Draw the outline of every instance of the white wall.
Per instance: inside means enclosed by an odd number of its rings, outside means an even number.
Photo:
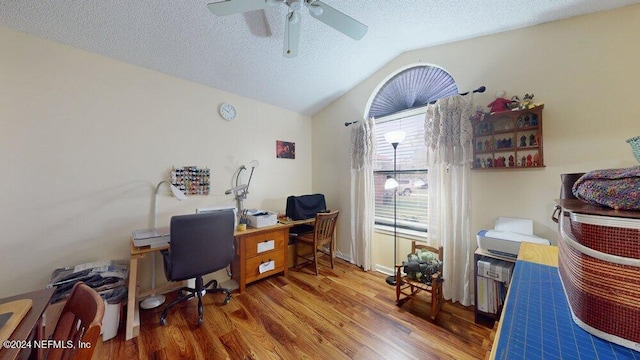
[[[637,166],[626,139],[640,134],[636,91],[640,81],[640,43],[636,40],[640,29],[640,4],[619,9],[450,44],[408,52],[393,60],[349,92],[313,117],[314,188],[325,188],[345,211],[341,218],[337,248],[349,255],[349,130],[342,123],[362,118],[369,98],[379,83],[396,70],[413,63],[426,62],[441,66],[451,73],[461,91],[468,91],[485,84],[487,92],[475,98],[476,104],[486,108],[497,90],[506,90],[508,96],[534,93],[536,102],[544,102],[544,156],[546,168],[527,170],[476,171],[472,173],[472,232],[492,227],[496,217],[502,216],[533,218],[536,233],[556,243],[556,225],[549,219],[560,190],[560,174],[598,169]],[[376,263],[391,267],[392,242],[376,240]]]
[[[233,174],[239,166],[255,159],[261,163],[254,174],[245,207],[283,211],[287,195],[308,193],[311,189],[311,122],[310,117],[234,95],[0,27],[0,126],[0,169],[0,215],[2,232],[0,243],[0,297],[40,288],[47,284],[53,268],[106,259],[128,259],[130,231],[151,226],[153,190],[159,181],[167,179],[172,166],[210,167],[212,187],[210,196],[193,196],[182,202],[175,201],[164,187],[159,203],[158,225],[167,224],[173,214],[193,213],[196,207],[224,205],[235,205],[232,196],[225,196],[223,191],[231,186]],[[275,140],[296,142],[296,159],[275,159]],[[234,103],[240,115],[232,122],[223,121],[216,113],[221,102]],[[165,280],[158,260],[158,278],[161,283]],[[143,271],[148,272],[151,263],[142,263]],[[247,180],[248,172],[243,172],[243,181]]]

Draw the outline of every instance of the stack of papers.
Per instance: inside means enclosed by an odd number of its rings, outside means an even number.
[[[133,231],[132,234],[134,246],[139,247],[146,246],[157,247],[161,246],[166,245],[170,242],[170,234],[169,227],[160,227],[162,228],[150,229],[142,229]]]

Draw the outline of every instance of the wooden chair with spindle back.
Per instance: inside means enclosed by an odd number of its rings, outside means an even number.
[[[396,305],[400,306],[415,296],[420,290],[430,293],[431,299],[431,320],[435,319],[439,311],[444,300],[442,289],[442,270],[432,275],[430,284],[415,280],[402,273],[403,269],[403,265],[396,265]],[[443,262],[443,247],[437,248],[422,244],[412,241],[412,253],[416,253],[416,250],[423,249],[436,254],[439,260]]]
[[[313,264],[314,265],[315,275],[318,275],[318,258],[317,253],[322,252],[330,257],[331,268],[334,268],[335,229],[339,212],[340,211],[336,210],[328,213],[317,213],[315,219],[314,232],[300,235],[294,238],[294,246],[295,268],[299,268]],[[308,245],[312,247],[311,254],[307,255],[300,255],[300,244]],[[298,262],[301,257],[305,261],[299,267]],[[328,244],[328,252],[323,248]]]

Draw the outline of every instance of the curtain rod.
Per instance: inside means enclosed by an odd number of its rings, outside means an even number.
[[[485,86],[481,86],[471,92],[476,93],[483,93],[486,89],[486,87]],[[344,123],[345,127],[347,127],[353,124],[355,124],[359,122],[357,121],[353,121],[351,122],[346,122]],[[470,92],[464,92],[466,93],[462,93],[458,94],[463,96],[468,94]],[[429,104],[433,104],[439,100],[438,98],[437,100],[436,100],[429,102]]]

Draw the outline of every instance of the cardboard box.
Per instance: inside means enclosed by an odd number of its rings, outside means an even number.
[[[266,211],[256,211],[247,213],[247,222],[249,227],[259,228],[276,225],[277,223],[277,213]]]

